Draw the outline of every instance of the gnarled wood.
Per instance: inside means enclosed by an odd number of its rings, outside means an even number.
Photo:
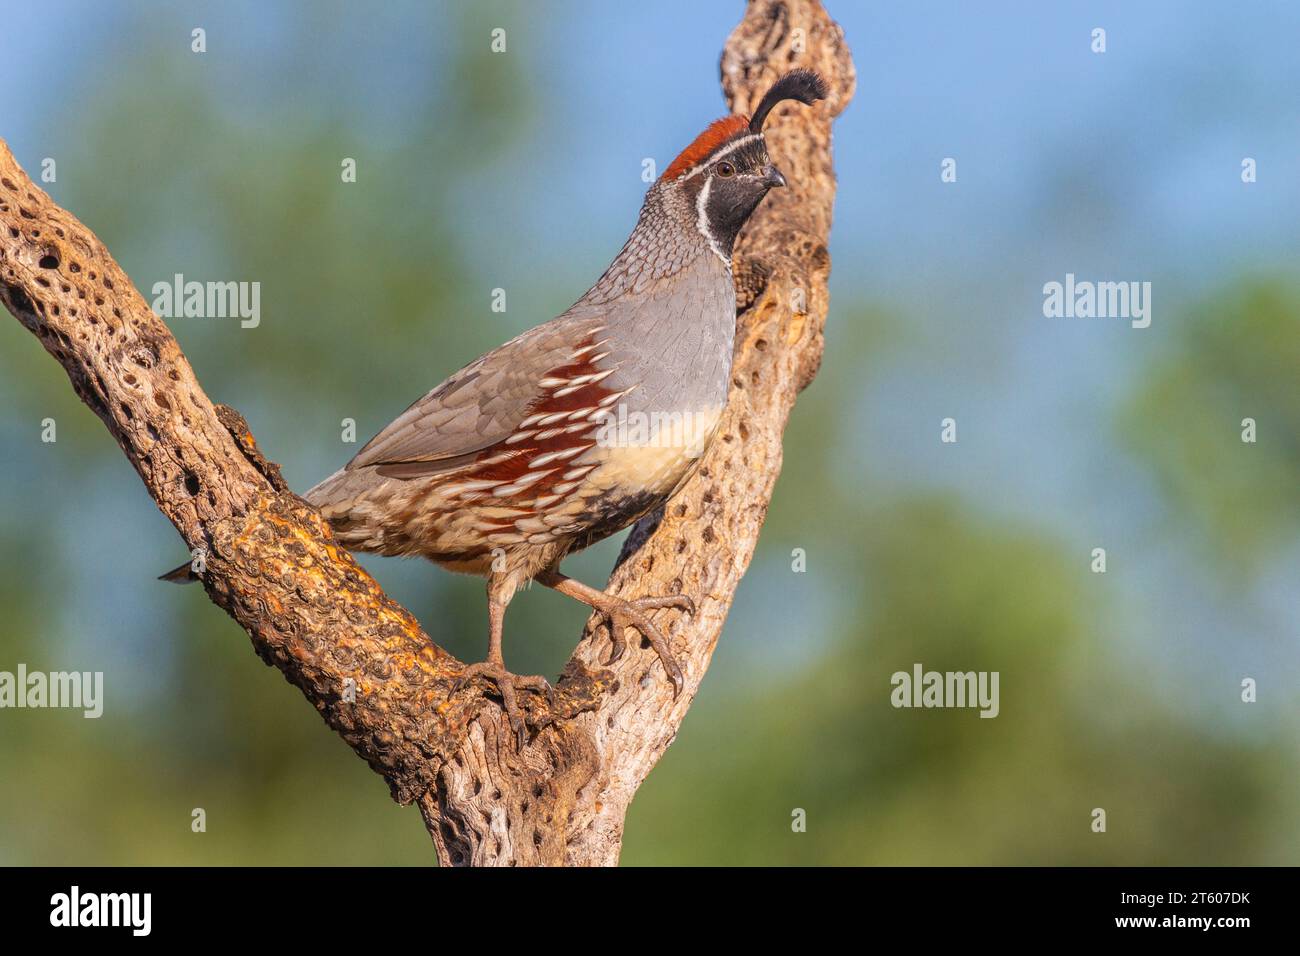
[[[827,80],[831,97],[811,108],[786,104],[767,122],[768,144],[791,187],[773,193],[749,224],[735,251],[740,312],[732,392],[719,435],[693,481],[658,514],[633,529],[610,582],[611,591],[629,597],[682,591],[697,601],[694,617],[661,610],[687,679],[676,701],[655,655],[633,649],[608,667],[609,636],[594,617],[559,682],[554,705],[529,696],[529,721],[539,732],[517,751],[500,705],[478,685],[450,694],[463,665],[433,643],[411,614],[390,599],[333,537],[317,513],[287,488],[274,465],[264,460],[239,414],[209,401],[173,337],[92,232],[35,186],[0,140],[0,299],[64,367],[78,395],[99,415],[187,546],[205,552],[204,585],[210,597],[247,631],[260,658],[281,670],[360,756],[385,777],[399,803],[418,802],[442,862],[454,864],[613,864],[618,859],[624,816],[635,791],[675,735],[705,672],[741,576],[750,562],[781,463],[781,437],[793,401],[819,367],[827,306],[828,236],[835,188],[830,151],[831,122],[852,98],[855,72],[841,32],[815,0],[753,0],[721,57],[724,90],[735,111],[748,111],[777,77],[794,66],[813,67]]]

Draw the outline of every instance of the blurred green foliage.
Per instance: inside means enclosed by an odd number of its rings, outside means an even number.
[[[1151,463],[1169,507],[1168,517],[1180,529],[1190,518],[1203,545],[1230,559],[1227,569],[1253,570],[1281,549],[1294,544],[1300,531],[1300,377],[1300,292],[1277,276],[1240,279],[1189,312],[1172,347],[1158,360],[1124,412],[1123,430],[1128,443]],[[1248,419],[1254,421],[1254,442],[1243,441]]]

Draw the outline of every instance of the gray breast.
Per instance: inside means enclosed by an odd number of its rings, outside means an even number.
[[[730,270],[709,250],[677,274],[650,284],[640,295],[633,294],[604,307],[608,328],[598,336],[610,340],[610,360],[618,367],[607,383],[615,390],[631,389],[622,401],[630,412],[667,412],[716,408],[726,403],[735,333],[735,296]]]

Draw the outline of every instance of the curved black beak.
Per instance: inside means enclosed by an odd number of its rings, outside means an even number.
[[[776,187],[783,187],[787,185],[786,179],[780,171],[773,165],[769,164],[766,169],[764,180],[769,188]]]

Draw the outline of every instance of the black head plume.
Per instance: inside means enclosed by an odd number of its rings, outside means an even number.
[[[760,133],[765,120],[771,109],[784,100],[793,99],[808,105],[827,96],[827,90],[824,80],[815,72],[805,69],[796,69],[785,74],[768,91],[760,102],[749,123],[750,133]]]

